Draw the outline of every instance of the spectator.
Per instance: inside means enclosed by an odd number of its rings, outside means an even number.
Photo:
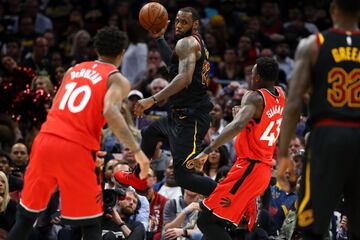
[[[53,97],[54,93],[54,88],[52,83],[49,77],[47,76],[37,76],[37,77],[33,79],[31,86],[31,90],[34,91],[38,89],[42,89],[47,93],[51,94]]]
[[[126,195],[124,200],[118,200],[116,205],[113,209],[111,215],[107,213],[107,217],[103,219],[102,226],[102,232],[103,240],[120,240],[124,239],[129,240],[133,240],[144,239],[145,235],[145,231],[144,227],[140,222],[131,220],[131,217],[135,215],[137,210],[139,209],[140,203],[138,197],[134,191],[130,190],[126,190]]]
[[[37,0],[26,0],[23,6],[22,10],[23,14],[28,14],[33,20],[34,18],[34,29],[37,34],[42,34],[47,30],[52,30],[53,28],[52,21],[47,17],[40,13]],[[15,28],[15,32],[16,30],[18,28]]]
[[[147,240],[160,240],[162,232],[163,226],[164,208],[166,203],[168,199],[160,194],[154,191],[153,187],[157,181],[157,177],[154,175],[154,171],[150,170],[149,172],[148,183],[149,188],[147,192],[147,198],[150,204],[150,209],[149,222],[146,237],[147,235]]]
[[[4,172],[0,171],[0,233],[2,229],[4,232],[5,230],[5,237],[7,232],[11,229],[15,222],[16,208],[16,202],[10,198],[9,191],[9,187],[8,180]]]
[[[6,41],[5,50],[4,54],[11,57],[15,60],[16,63],[20,63],[21,57],[21,42],[16,38],[11,38]]]
[[[22,190],[23,186],[23,180],[19,178],[12,175],[11,172],[10,166],[11,162],[11,160],[10,156],[6,153],[2,151],[0,151],[0,171],[4,172],[7,178],[8,184],[8,190],[10,193],[15,192],[19,192]]]
[[[19,177],[23,178],[29,159],[28,150],[25,144],[21,143],[17,143],[12,146],[12,147],[10,155],[11,159],[12,167],[12,174]]]
[[[158,103],[147,110],[145,112],[145,117],[149,119],[150,121],[151,122],[155,120],[160,119],[160,117],[167,116],[167,114],[170,109],[170,107],[168,103],[167,105],[167,100],[165,100]],[[168,85],[168,83],[165,79],[161,78],[155,78],[150,84],[150,91],[151,95],[153,95],[159,92]]]
[[[107,189],[114,189],[115,187],[115,183],[113,179],[114,168],[119,162],[119,160],[114,159],[110,159],[105,165],[105,169],[104,176],[105,184],[104,188]]]
[[[217,149],[211,152],[208,159],[204,165],[203,170],[206,175],[210,177],[211,177],[214,181],[217,176],[218,170],[222,167],[228,165],[229,161],[229,154],[227,149],[225,145],[221,146]]]
[[[284,41],[277,43],[276,49],[275,52],[275,59],[279,65],[279,69],[283,70],[285,72],[287,81],[289,81],[290,80],[292,76],[292,72],[294,67],[294,61],[291,57],[290,59],[290,49],[288,44]]]
[[[200,239],[202,235],[200,231],[196,228],[196,223],[198,215],[199,207],[198,201],[201,195],[195,193],[188,190],[184,190],[184,197],[180,196],[175,199],[171,199],[165,204],[164,215],[164,225],[165,233],[162,235],[167,239],[172,239],[177,238],[178,240],[183,239]],[[195,235],[199,237],[195,238]]]
[[[218,73],[216,73],[216,76],[221,79],[230,80],[236,80],[240,79],[242,75],[241,70],[241,69],[237,63],[237,53],[235,49],[231,47],[228,47],[225,51],[224,55],[223,56],[224,61],[220,63],[219,67],[218,68]]]
[[[143,29],[137,24],[134,23],[128,26],[129,46],[124,55],[122,62],[121,71],[125,77],[127,77],[132,85],[134,85],[139,77],[141,73],[144,73],[147,66],[147,62],[148,48],[145,42],[145,34]]]
[[[298,152],[299,152],[300,149],[304,149],[304,146],[303,139],[297,136],[295,136],[291,139],[289,147],[289,154],[294,154]]]
[[[172,161],[171,161],[165,171],[165,182],[159,190],[159,193],[168,199],[175,199],[182,195],[181,188],[177,185],[175,180],[174,173],[173,165]]]
[[[262,1],[261,7],[260,12],[261,10],[261,31],[267,35],[272,41],[276,42],[282,40],[284,37],[280,34],[283,32],[282,23],[282,22],[279,17],[280,17],[279,9],[277,3],[271,0],[264,0],[266,1]]]
[[[245,68],[245,66],[252,65],[254,64],[256,59],[259,54],[257,49],[255,45],[254,44],[253,39],[249,36],[251,35],[244,35],[242,36],[241,36],[238,42],[237,48],[238,54],[238,59],[242,68]]]
[[[86,61],[91,59],[91,52],[90,45],[91,37],[89,33],[85,30],[80,30],[74,35],[70,55],[72,59],[71,64],[72,65],[74,65],[81,62]]]
[[[37,37],[39,38],[36,38],[33,44],[33,48],[32,53],[25,57],[25,59],[22,64],[24,67],[28,67],[35,71],[37,74],[42,75],[49,75],[50,71],[49,63],[47,58],[48,52],[48,44],[46,39],[42,37]]]
[[[34,44],[34,39],[39,35],[35,32],[34,28],[34,24],[33,20],[30,16],[26,15],[20,17],[19,22],[19,29],[16,33],[15,38],[19,40],[21,44],[22,48],[22,57],[26,55],[27,53],[31,52],[31,48]]]

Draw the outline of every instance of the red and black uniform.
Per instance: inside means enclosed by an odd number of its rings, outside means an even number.
[[[249,228],[252,228],[256,218],[256,209],[255,205],[256,197],[260,195],[267,187],[271,178],[272,164],[272,157],[275,149],[283,114],[283,110],[285,102],[285,97],[282,89],[276,86],[277,96],[265,89],[259,89],[258,93],[262,95],[264,102],[264,108],[262,116],[258,121],[254,119],[250,120],[236,138],[235,147],[237,155],[237,159],[224,181],[219,184],[211,195],[203,201],[203,205],[219,218],[227,220],[236,225],[240,223],[242,217],[245,213],[249,223]]]
[[[47,117],[46,122],[42,125],[39,135],[35,138],[32,148],[29,165],[26,172],[23,192],[20,202],[21,206],[29,212],[36,213],[45,209],[52,193],[59,185],[61,201],[61,213],[64,220],[96,220],[103,215],[100,179],[95,170],[96,151],[100,148],[101,130],[105,122],[102,112],[104,103],[104,99],[107,89],[107,80],[110,75],[118,71],[114,65],[109,64],[98,61],[80,63],[68,70]]]
[[[355,234],[354,238],[360,238],[360,205],[360,189],[358,185],[360,173],[360,164],[359,160],[360,152],[360,57],[360,32],[348,32],[338,29],[332,29],[316,34],[319,54],[312,72],[312,93],[309,105],[309,123],[311,130],[307,148],[306,161],[303,173],[297,223],[302,231],[310,231],[314,234],[321,235],[327,231],[331,216],[342,195],[345,199],[345,209],[352,209],[346,213],[351,223],[350,232]]]
[[[156,192],[153,192],[153,195],[150,201],[150,207],[149,222],[148,227],[147,234],[153,236],[153,240],[160,240],[162,231],[163,223],[164,209],[165,205],[168,200],[167,198],[160,194]]]

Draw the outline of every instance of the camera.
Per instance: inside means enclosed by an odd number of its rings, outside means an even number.
[[[107,189],[103,190],[103,205],[105,214],[111,214],[112,212],[113,207],[115,206],[118,200],[122,200],[124,199],[126,195],[126,191],[122,188],[117,188],[115,189]]]

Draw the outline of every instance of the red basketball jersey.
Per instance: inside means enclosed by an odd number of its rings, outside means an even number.
[[[69,70],[65,76],[62,84],[53,102],[53,104],[48,114],[46,122],[42,125],[41,132],[54,134],[64,138],[78,143],[90,149],[95,150],[99,149],[100,144],[101,130],[105,123],[105,120],[102,113],[104,103],[104,99],[107,89],[107,82],[108,76],[118,70],[114,65],[97,61],[79,63]]]
[[[280,87],[276,87],[279,96],[275,96],[266,89],[259,89],[258,91],[262,96],[264,100],[264,109],[259,123],[257,123],[254,119],[250,120],[240,133],[238,135],[235,141],[235,147],[238,158],[248,158],[262,161],[267,164],[272,165],[272,157],[276,147],[276,143],[279,135],[285,101],[285,96]]]

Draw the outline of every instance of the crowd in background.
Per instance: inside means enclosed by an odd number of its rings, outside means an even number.
[[[46,114],[68,68],[83,61],[95,60],[96,56],[92,44],[92,39],[97,30],[104,26],[115,26],[128,33],[130,43],[124,55],[120,71],[131,83],[132,89],[122,107],[122,112],[134,136],[140,141],[142,129],[155,120],[167,114],[169,107],[166,101],[159,103],[145,112],[144,118],[136,118],[133,114],[134,105],[138,100],[156,93],[165,87],[169,82],[167,67],[156,47],[155,41],[138,23],[138,12],[146,1],[136,0],[1,0],[0,9],[0,165],[0,240],[4,238],[15,222],[16,204],[20,199],[24,173],[29,159],[32,142],[46,118]],[[210,113],[212,119],[210,128],[204,142],[204,146],[218,136],[226,124],[232,120],[232,108],[239,104],[247,89],[252,67],[259,56],[273,57],[278,63],[280,70],[278,84],[286,91],[291,82],[295,50],[300,39],[332,26],[328,12],[329,0],[306,1],[260,0],[158,0],[168,11],[170,22],[165,38],[170,46],[174,46],[174,34],[173,23],[177,10],[182,7],[191,6],[198,10],[201,15],[200,31],[210,55],[210,80],[209,91],[214,107]],[[104,216],[103,227],[103,239],[201,239],[202,235],[196,225],[198,210],[193,203],[199,201],[203,196],[177,187],[174,177],[170,150],[166,142],[158,142],[151,164],[152,169],[148,179],[148,190],[144,193],[137,193],[131,188],[126,189],[126,197],[118,200],[116,206],[118,214],[117,218]],[[276,152],[274,156],[274,177],[270,187],[258,201],[258,216],[253,232],[249,233],[245,219],[237,228],[231,224],[227,227],[235,239],[301,239],[301,234],[295,230],[296,211],[306,140],[306,108],[289,147],[289,152],[296,165],[298,179],[288,179],[293,191],[285,193],[276,183]],[[117,139],[108,128],[104,127],[101,149],[107,152],[104,170],[105,187],[111,189],[119,187],[112,176],[117,171],[131,171],[136,164],[133,153]],[[77,239],[78,229],[62,224],[58,211],[59,205],[58,192],[55,192],[46,211],[42,213],[34,227],[31,239]],[[231,142],[210,153],[203,173],[217,181],[222,181],[236,157],[233,144]],[[329,226],[329,239],[347,239],[347,219],[340,203]],[[118,221],[126,223],[126,229],[119,227]]]

